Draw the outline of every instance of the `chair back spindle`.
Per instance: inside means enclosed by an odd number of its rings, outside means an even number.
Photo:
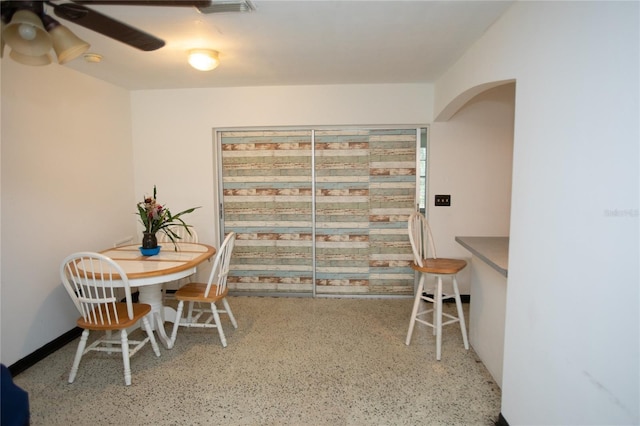
[[[415,262],[418,266],[423,267],[424,265],[423,260],[430,258],[437,259],[436,249],[432,233],[429,224],[423,215],[417,212],[415,212],[410,215],[408,223],[409,235]]]

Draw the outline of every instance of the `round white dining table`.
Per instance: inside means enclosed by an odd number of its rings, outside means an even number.
[[[164,321],[176,322],[176,311],[171,307],[163,305],[162,284],[190,276],[195,273],[198,265],[214,256],[216,252],[215,248],[209,245],[200,243],[185,243],[177,242],[175,250],[173,243],[167,244],[161,248],[159,254],[151,256],[142,256],[138,245],[128,245],[116,247],[101,251],[102,254],[111,258],[121,267],[127,275],[130,286],[138,288],[139,292],[139,302],[151,305],[153,319],[152,324],[165,348],[170,348],[169,339],[165,331]]]

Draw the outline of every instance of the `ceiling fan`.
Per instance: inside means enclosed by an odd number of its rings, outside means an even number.
[[[83,5],[88,4],[99,5],[185,7],[195,7],[202,13],[231,12],[242,12],[255,10],[250,0],[134,0],[130,1],[104,0],[74,0],[62,3],[50,0],[40,1],[6,0],[0,2],[2,26],[2,45],[0,49],[4,50],[5,42],[12,49],[10,55],[15,61],[28,65],[45,65],[52,62],[48,52],[53,48],[58,58],[58,62],[62,64],[78,57],[90,47],[88,43],[80,39],[69,30],[45,12],[45,5],[51,8],[56,16],[143,51],[157,50],[166,44],[163,40]]]

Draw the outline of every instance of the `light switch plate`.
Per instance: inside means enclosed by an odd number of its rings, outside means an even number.
[[[451,196],[449,195],[435,195],[435,206],[450,206],[451,204]]]

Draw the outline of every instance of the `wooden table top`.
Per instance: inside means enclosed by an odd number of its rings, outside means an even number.
[[[109,257],[121,266],[130,281],[170,275],[194,268],[199,264],[214,256],[216,252],[215,248],[209,245],[200,243],[177,243],[178,249],[174,250],[173,243],[168,243],[163,246],[158,254],[153,256],[144,256],[140,253],[139,245],[129,245],[112,248],[100,252]]]

